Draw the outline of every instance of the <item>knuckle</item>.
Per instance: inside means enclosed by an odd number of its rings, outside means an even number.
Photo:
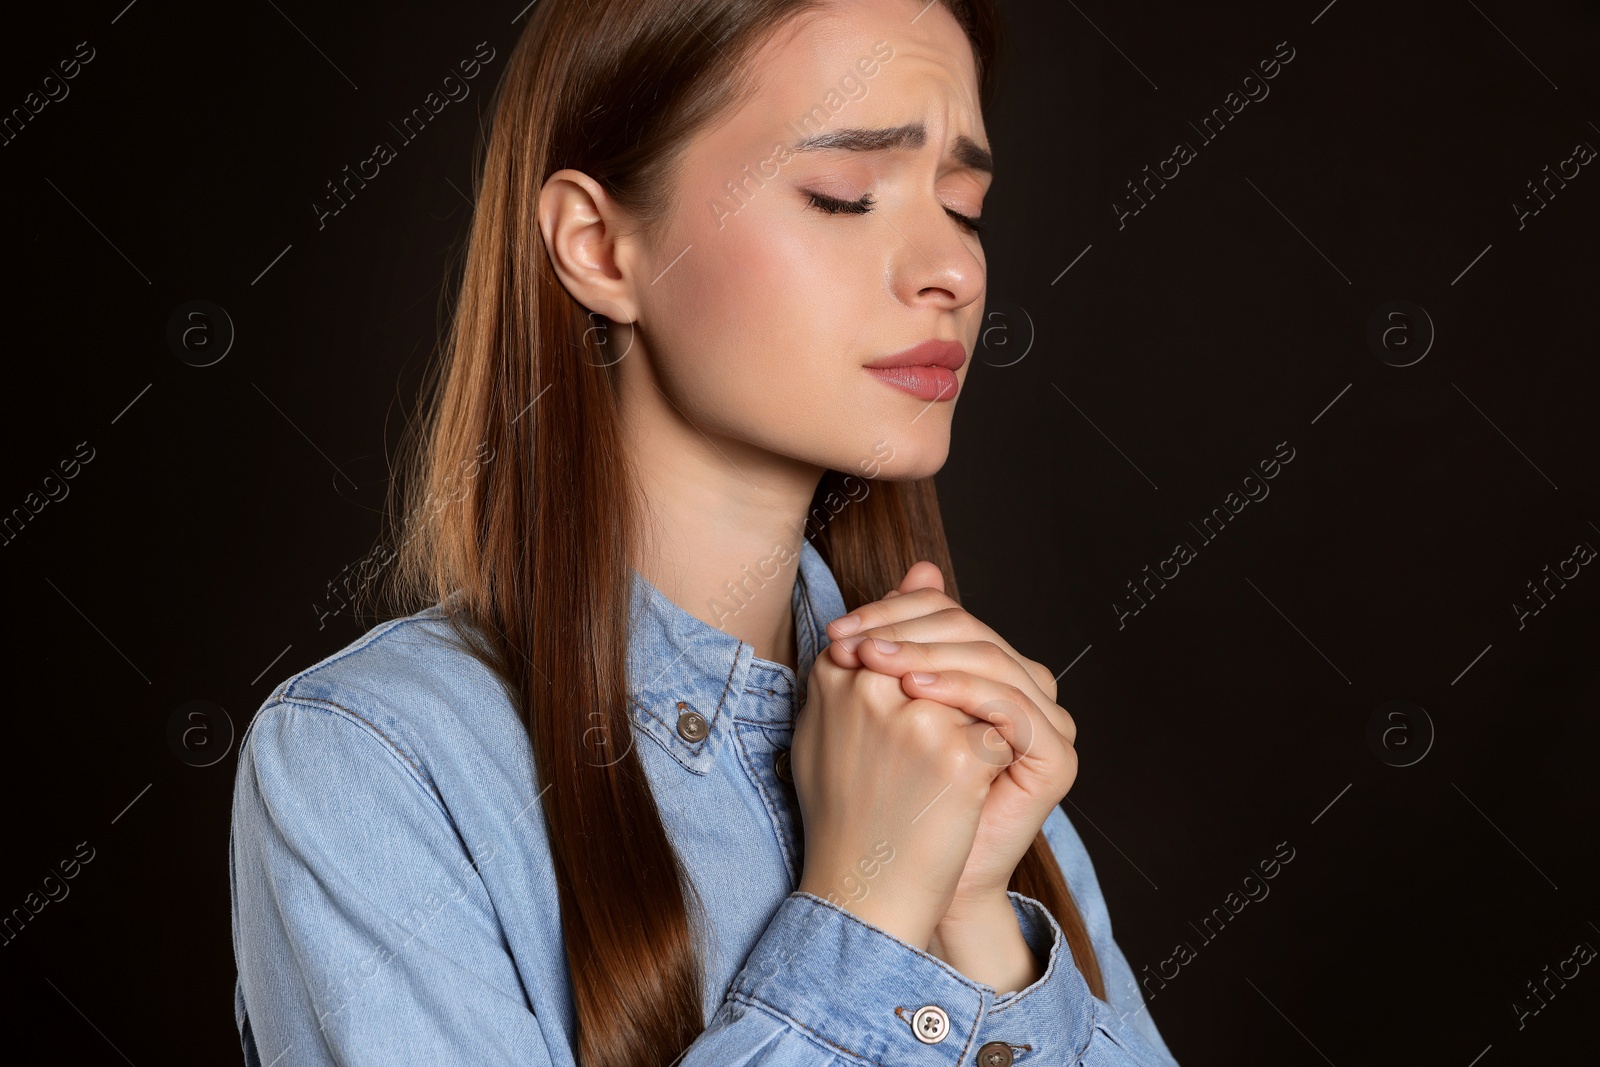
[[[908,700],[905,704],[901,714],[909,726],[928,738],[933,739],[943,724],[946,706],[928,698],[919,697]]]
[[[1058,693],[1058,684],[1053,673],[1047,666],[1038,661],[1030,659],[1024,659],[1024,666],[1028,673],[1037,680],[1038,687],[1054,702]]]
[[[997,671],[1011,661],[1004,649],[994,642],[989,640],[978,641],[980,652],[987,670]]]
[[[1069,791],[1076,779],[1078,771],[1078,759],[1074,749],[1068,747],[1061,761],[1058,774],[1053,777],[1057,788],[1063,796]]]
[[[900,678],[867,669],[855,669],[852,683],[858,693],[874,706],[892,703],[897,703],[893,698],[902,697]]]
[[[897,720],[902,716],[907,697],[898,689],[898,679],[881,677],[860,682],[852,694],[854,698],[851,702],[860,714],[873,724],[872,728],[879,736],[897,729]]]
[[[925,755],[931,754],[936,761],[942,760],[945,753],[952,747],[947,706],[925,698],[916,698],[909,701],[900,712],[899,720],[906,737],[905,744]]]
[[[814,658],[807,684],[818,681],[830,685],[838,682],[850,668],[839,666],[830,656],[819,654]]]
[[[856,631],[856,635],[865,634],[875,627],[882,625],[885,620],[885,614],[877,602],[869,602],[854,609],[853,613],[861,619],[862,626]]]
[[[885,623],[862,631],[861,636],[866,639],[875,638],[886,640],[899,641],[906,640],[903,636],[904,628],[898,623]]]
[[[980,776],[987,777],[988,766],[970,746],[952,735],[949,743],[945,744],[939,752],[938,763],[938,770],[948,780],[955,783],[970,783]]]

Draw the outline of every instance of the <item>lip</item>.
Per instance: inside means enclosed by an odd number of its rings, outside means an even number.
[[[957,342],[932,339],[918,344],[901,352],[880,358],[863,366],[867,372],[885,383],[926,401],[951,400],[956,396],[960,386],[955,373],[966,361],[965,349]]]
[[[898,353],[880,358],[864,365],[868,369],[880,369],[906,367],[941,367],[953,371],[958,370],[965,362],[967,357],[964,348],[959,342],[930,339]]]

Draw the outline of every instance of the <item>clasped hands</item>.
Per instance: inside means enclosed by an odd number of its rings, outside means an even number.
[[[1076,728],[1071,716],[1056,703],[1057,683],[1047,667],[1026,657],[945,594],[942,573],[932,561],[914,563],[896,589],[828,624],[828,655],[840,667],[863,668],[899,678],[907,697],[936,700],[996,727],[984,733],[987,760],[1007,765],[990,787],[974,842],[949,908],[936,929],[928,950],[968,973],[958,960],[978,967],[985,952],[993,960],[997,937],[1020,944],[1020,932],[1006,891],[1015,868],[1077,776]],[[1015,968],[995,972],[1000,980],[991,985],[1028,984],[1034,979]]]

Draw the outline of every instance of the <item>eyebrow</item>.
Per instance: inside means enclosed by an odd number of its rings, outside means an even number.
[[[921,147],[927,141],[924,123],[916,122],[888,128],[847,128],[815,134],[800,141],[793,148],[794,152],[837,150],[868,152]],[[968,168],[990,174],[994,169],[992,153],[963,133],[955,139],[953,155],[957,162]]]

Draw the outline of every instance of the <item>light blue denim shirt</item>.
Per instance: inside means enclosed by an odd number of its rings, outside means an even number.
[[[460,1064],[575,1067],[575,1019],[554,878],[527,733],[495,675],[457,645],[438,608],[379,625],[355,643],[277,686],[240,742],[230,841],[236,1020],[249,1066]],[[1043,827],[1088,925],[1111,1000],[1091,996],[1055,918],[1031,897],[1010,894],[1024,935],[1045,967],[1036,983],[1003,995],[820,897],[798,891],[801,825],[796,794],[780,770],[812,663],[828,642],[824,626],[846,610],[833,575],[813,545],[803,541],[793,599],[800,670],[755,657],[753,647],[689,614],[635,572],[628,665],[635,743],[671,838],[706,905],[704,1032],[680,1060],[682,1067],[818,1067],[848,1064],[959,1067],[1004,1062],[1004,1044],[1021,1067],[1173,1065],[1113,933],[1090,857],[1059,808]],[[696,712],[710,730],[684,729],[679,719]]]

